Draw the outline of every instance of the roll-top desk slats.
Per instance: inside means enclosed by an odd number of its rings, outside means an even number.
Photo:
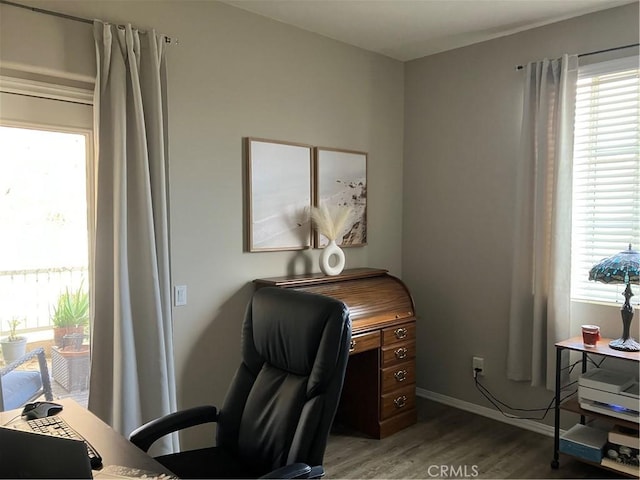
[[[352,324],[351,353],[337,417],[339,421],[377,438],[388,436],[416,422],[415,395],[415,358],[416,350],[415,337],[416,321],[414,305],[410,293],[402,281],[388,274],[386,270],[369,268],[349,269],[336,276],[318,274],[258,279],[254,281],[257,287],[272,286],[301,290],[333,297],[342,301],[349,307]]]

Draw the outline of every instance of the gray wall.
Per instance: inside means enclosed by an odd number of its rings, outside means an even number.
[[[194,1],[153,2],[145,1],[110,2],[50,0],[24,3],[83,17],[99,18],[113,22],[129,22],[145,29],[150,27],[179,39],[179,44],[168,48],[171,224],[171,255],[173,284],[188,284],[188,306],[174,308],[176,369],[179,404],[184,407],[205,403],[221,404],[228,385],[239,362],[240,324],[255,278],[285,275],[291,270],[302,273],[307,262],[318,272],[318,251],[243,253],[243,170],[242,137],[253,136],[368,152],[368,247],[346,249],[346,268],[365,266],[386,268],[399,276],[401,272],[403,99],[403,63],[214,2]],[[95,61],[91,26],[0,5],[2,65],[87,80],[93,75]]]
[[[24,0],[29,4],[80,16],[151,27],[180,40],[168,50],[171,225],[173,283],[189,286],[189,305],[174,309],[176,364],[180,407],[210,402],[220,404],[237,363],[240,323],[252,279],[300,271],[308,260],[316,272],[318,252],[243,253],[242,136],[253,136],[369,151],[369,246],[346,250],[347,267],[368,266],[386,268],[408,282],[419,312],[418,387],[479,405],[487,405],[472,387],[471,356],[485,356],[488,386],[505,401],[538,406],[550,393],[505,380],[506,330],[510,278],[514,165],[521,105],[520,75],[514,65],[567,52],[584,52],[638,41],[638,5],[610,10],[410,62],[401,63],[214,2],[195,1],[129,2]],[[93,42],[89,26],[0,5],[0,58],[3,66],[87,81],[93,76]],[[188,438],[187,446],[195,445],[205,433]]]
[[[509,304],[515,190],[514,186],[522,97],[522,73],[514,67],[535,60],[558,57],[563,53],[582,53],[638,42],[638,3],[573,19],[405,63],[405,142],[403,204],[403,277],[413,294],[421,320],[418,332],[418,386],[426,390],[483,406],[490,405],[474,388],[471,365],[473,355],[485,356],[485,384],[503,401],[525,408],[547,406],[551,392],[506,380],[507,321]],[[604,335],[616,337],[622,333],[618,307],[604,307],[599,313],[611,318]],[[597,323],[602,325],[604,320],[600,315]]]

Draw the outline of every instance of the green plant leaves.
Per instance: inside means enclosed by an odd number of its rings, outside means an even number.
[[[60,294],[55,308],[51,318],[55,327],[64,327],[83,326],[88,324],[89,320],[89,297],[88,292],[84,291],[81,286],[78,290],[71,292],[67,287],[64,293]]]

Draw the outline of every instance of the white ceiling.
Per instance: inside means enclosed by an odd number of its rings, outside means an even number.
[[[227,4],[365,49],[404,61],[472,44],[561,20],[638,1],[634,0],[220,0]]]

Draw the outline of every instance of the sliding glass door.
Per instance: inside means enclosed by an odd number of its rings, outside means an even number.
[[[86,406],[89,384],[90,340],[90,304],[88,188],[92,162],[92,109],[90,105],[4,92],[0,95],[0,234],[0,339],[12,336],[26,338],[26,351],[41,346],[45,348],[55,398],[71,396]],[[21,368],[38,367],[28,364]]]

